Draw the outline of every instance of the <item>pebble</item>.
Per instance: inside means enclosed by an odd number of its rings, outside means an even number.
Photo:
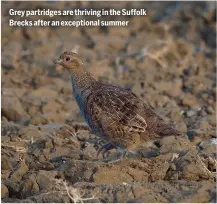
[[[170,166],[170,167],[172,170],[176,170],[176,166],[173,162]]]
[[[215,113],[214,109],[210,106],[207,107],[207,112],[208,114],[212,114]]]
[[[186,133],[187,131],[187,125],[185,123],[181,122],[179,124],[178,122],[175,126],[175,128],[179,131],[183,133]]]
[[[1,184],[1,198],[3,198],[8,197],[9,193],[8,188],[3,184]]]
[[[209,129],[212,127],[207,121],[201,121],[199,127],[199,128],[204,130]]]
[[[192,110],[191,110],[187,112],[187,117],[191,117],[195,115],[196,113],[196,111]]]
[[[207,141],[204,141],[199,144],[200,147],[204,149],[205,148],[209,147],[210,146],[216,146],[217,144],[217,139],[215,138],[213,138]]]

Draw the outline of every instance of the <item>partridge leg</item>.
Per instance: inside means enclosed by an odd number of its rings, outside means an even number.
[[[98,159],[100,152],[102,155],[104,159],[106,155],[105,155],[109,150],[113,149],[117,149],[117,148],[114,144],[110,143],[108,143],[99,148],[99,150],[97,152],[97,159]]]

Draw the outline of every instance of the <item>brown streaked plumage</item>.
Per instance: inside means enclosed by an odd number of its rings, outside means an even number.
[[[106,146],[104,147],[107,148],[118,147],[119,151],[123,150],[133,152],[145,141],[171,135],[180,135],[180,132],[176,130],[169,124],[168,124],[131,91],[112,85],[104,84],[95,80],[86,70],[84,66],[84,63],[78,54],[70,52],[64,52],[58,59],[54,60],[54,63],[59,64],[68,69],[72,76],[72,81],[73,91],[80,110],[85,120],[94,134],[111,142],[112,145]]]

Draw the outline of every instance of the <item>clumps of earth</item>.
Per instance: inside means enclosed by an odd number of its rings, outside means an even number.
[[[22,203],[27,202],[72,202],[76,203],[81,202],[186,202],[216,202],[215,176],[216,172],[216,82],[215,78],[216,72],[215,50],[216,46],[216,22],[214,4],[202,2],[164,2],[160,6],[153,2],[121,2],[110,4],[102,2],[2,2],[2,86],[1,157],[1,194],[2,202]],[[66,71],[54,65],[52,60],[65,50],[78,52],[84,58],[87,68],[95,78],[106,83],[112,83],[130,89],[168,122],[173,121],[176,128],[182,132],[184,136],[176,137],[172,136],[147,143],[140,149],[141,157],[130,156],[117,163],[111,164],[103,164],[96,160],[96,154],[99,147],[105,143],[90,132],[80,115],[77,105],[72,94],[70,77]],[[146,17],[119,17],[129,19],[130,23],[128,27],[88,27],[84,28],[16,27],[8,27],[8,8],[25,9],[35,9],[40,7],[54,9],[75,8],[145,8],[149,11]],[[113,150],[107,156],[111,158],[118,156],[117,151]],[[41,15],[42,20],[47,18]],[[69,17],[59,17],[64,19]]]

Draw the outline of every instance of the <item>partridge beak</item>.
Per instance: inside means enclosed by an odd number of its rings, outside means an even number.
[[[55,59],[53,60],[54,64],[58,64],[61,65],[62,61],[62,59],[58,58],[59,59]]]

